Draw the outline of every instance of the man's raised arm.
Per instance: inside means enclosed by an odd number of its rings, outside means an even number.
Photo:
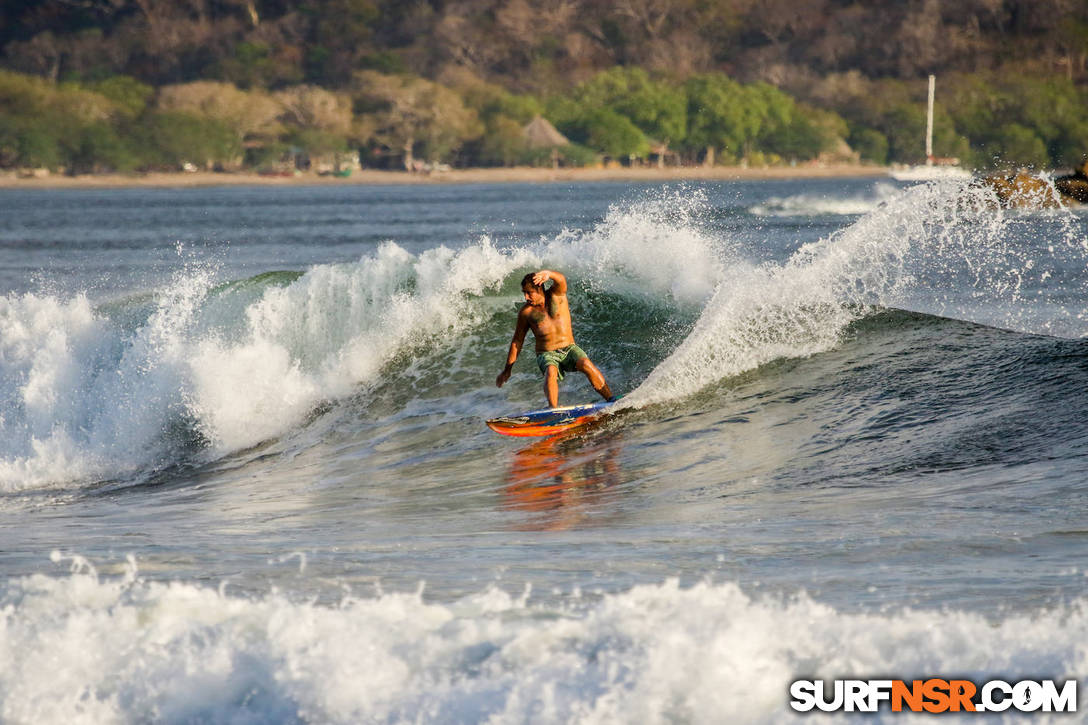
[[[543,285],[545,281],[550,280],[554,282],[553,286],[550,290],[552,294],[563,295],[567,295],[567,282],[565,276],[560,273],[550,270],[541,270],[533,276],[533,284],[538,286]]]
[[[525,315],[519,312],[514,335],[509,347],[508,355],[506,364],[503,370],[498,376],[496,380],[496,385],[501,388],[510,377],[512,368],[517,359],[528,329],[527,319]]]

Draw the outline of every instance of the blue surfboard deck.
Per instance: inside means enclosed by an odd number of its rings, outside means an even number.
[[[495,418],[485,421],[489,428],[500,434],[518,437],[533,437],[554,435],[584,424],[606,413],[616,402],[601,401],[596,403],[544,409]]]

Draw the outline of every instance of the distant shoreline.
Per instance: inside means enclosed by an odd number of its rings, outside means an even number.
[[[0,189],[181,188],[227,186],[308,186],[467,184],[600,182],[613,181],[727,181],[867,177],[885,177],[888,168],[881,166],[845,165],[805,166],[746,168],[730,166],[702,167],[649,167],[604,169],[566,168],[555,169],[526,167],[455,169],[445,172],[425,174],[367,169],[353,172],[350,177],[340,178],[304,172],[294,176],[266,176],[255,173],[218,173],[214,172],[81,175],[73,177],[56,174],[45,177],[0,176]]]

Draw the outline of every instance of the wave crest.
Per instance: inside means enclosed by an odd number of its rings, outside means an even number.
[[[915,186],[888,200],[853,224],[817,242],[802,246],[785,263],[754,265],[738,259],[730,261],[689,337],[625,400],[635,406],[686,397],[714,383],[779,358],[805,356],[835,347],[848,324],[875,308],[894,307],[1028,332],[1077,336],[1087,332],[1085,299],[1088,295],[1088,243],[1067,212],[1045,221],[1002,212],[991,189],[966,183],[946,182]],[[1038,239],[1038,225],[1045,222],[1052,237]]]
[[[514,294],[521,273],[546,265],[565,270],[583,289],[642,300],[697,306],[711,292],[719,264],[712,240],[699,232],[691,220],[705,200],[698,195],[675,195],[613,208],[601,223],[586,231],[571,231],[519,248],[497,249],[486,236],[457,250],[442,246],[413,255],[391,241],[357,262],[314,266],[303,273],[265,273],[236,283],[214,284],[215,269],[188,265],[157,295],[92,307],[86,298],[12,297],[0,299],[0,433],[0,491],[19,491],[130,475],[169,466],[200,449],[203,457],[216,457],[247,448],[291,431],[322,403],[346,397],[375,381],[396,357],[428,346],[459,351],[467,333],[491,318]]]

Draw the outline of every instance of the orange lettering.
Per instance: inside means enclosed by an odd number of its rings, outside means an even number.
[[[895,712],[901,712],[905,700],[909,709],[914,712],[918,712],[922,710],[923,705],[922,690],[922,681],[915,679],[909,689],[903,680],[896,680],[892,682],[891,701],[891,709]]]
[[[929,701],[922,704],[925,711],[932,713],[941,713],[949,710],[949,683],[942,679],[935,679],[924,681],[922,690],[923,694]]]
[[[971,681],[965,680],[952,680],[949,682],[950,698],[950,709],[956,712],[960,711],[961,706],[964,711],[975,712],[975,707],[971,699],[976,693],[976,686]]]

